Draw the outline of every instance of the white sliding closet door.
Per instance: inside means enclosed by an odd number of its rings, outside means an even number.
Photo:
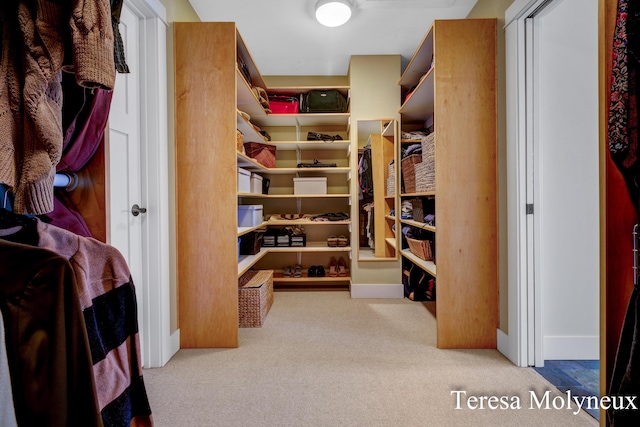
[[[529,35],[533,36],[532,62],[533,128],[531,134],[533,138],[535,281],[537,313],[542,319],[537,319],[536,366],[545,360],[570,359],[599,359],[599,175],[598,152],[598,0],[553,0],[532,18]]]

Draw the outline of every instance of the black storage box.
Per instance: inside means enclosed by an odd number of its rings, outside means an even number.
[[[246,234],[240,237],[241,242],[240,245],[240,255],[253,255],[257,254],[260,250],[262,243],[263,233],[254,231]]]

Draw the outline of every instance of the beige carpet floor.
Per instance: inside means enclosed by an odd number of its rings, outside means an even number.
[[[240,328],[240,348],[180,350],[163,368],[145,369],[144,376],[156,427],[199,426],[368,426],[597,426],[598,422],[584,411],[574,415],[576,404],[566,409],[567,398],[531,368],[518,368],[496,350],[444,350],[436,348],[435,318],[422,303],[392,299],[351,299],[348,292],[276,292],[273,306],[262,328]],[[492,409],[470,409],[465,398],[461,398],[459,410],[453,390],[466,391],[468,396],[506,396],[509,403],[520,400],[521,409]],[[531,392],[541,401],[548,390],[549,409],[530,409]],[[554,397],[557,406],[563,403],[564,409],[554,409]]]

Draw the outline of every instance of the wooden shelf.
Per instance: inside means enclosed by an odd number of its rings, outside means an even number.
[[[404,193],[399,196],[401,197],[427,197],[434,196],[436,195],[435,191],[431,191],[427,192],[423,192],[409,193]]]
[[[300,253],[313,252],[311,253],[319,252],[323,252],[327,253],[334,252],[351,252],[351,246],[341,247],[331,247],[327,246],[327,242],[325,241],[323,242],[307,242],[307,246],[303,247],[269,247],[263,249],[268,249],[269,252],[278,253],[295,253],[302,252]]]
[[[303,114],[260,114],[255,117],[251,115],[251,122],[259,126],[289,126],[294,127],[299,126],[303,127],[332,125],[347,126],[349,125],[350,114],[348,113],[321,113],[313,114],[309,113]]]
[[[432,69],[414,91],[410,98],[401,106],[399,113],[402,114],[403,122],[408,123],[422,123],[434,114],[434,73]]]
[[[251,198],[276,199],[281,199],[312,198],[346,198],[351,196],[345,193],[335,194],[313,194],[305,195],[283,194],[269,194],[245,193],[238,193],[238,197]]]
[[[276,146],[278,150],[318,150],[350,150],[350,141],[346,140],[338,140],[333,142],[329,141],[325,142],[317,141],[270,141],[269,144]]]
[[[417,84],[425,73],[429,71],[434,57],[434,32],[432,27],[427,32],[402,75],[398,83],[402,88],[408,89]]]
[[[394,238],[386,238],[385,240],[388,245],[395,249],[396,247],[396,239]]]
[[[240,152],[236,152],[237,162],[237,166],[251,171],[269,175],[283,175],[308,174],[321,173],[322,175],[333,174],[350,174],[350,167],[326,167],[276,168],[268,168],[258,162],[254,159]]]
[[[426,230],[434,232],[436,232],[436,228],[437,227],[428,225],[428,224],[412,220],[402,219],[401,218],[401,223]]]
[[[349,99],[350,87],[342,85],[334,86],[313,86],[298,85],[294,86],[272,86],[268,88],[268,94],[289,95],[297,95],[302,93],[306,93],[312,90],[330,90],[334,89],[340,91],[347,100]]]
[[[263,223],[263,225],[275,226],[286,225],[284,226],[293,225],[316,226],[344,225],[352,224],[350,220],[340,221],[315,221],[293,220],[271,220]]]
[[[432,261],[426,261],[421,259],[415,255],[408,249],[403,249],[405,250],[401,250],[401,254],[406,258],[412,261],[413,263],[433,276],[436,277],[436,264]]]
[[[241,255],[238,262],[238,278],[247,271],[257,262],[265,256],[269,251],[265,248],[261,248],[260,252],[254,255]]]
[[[262,224],[252,227],[238,227],[238,237],[244,235],[261,228],[265,227],[268,223],[264,222]]]
[[[297,278],[293,277],[287,278],[282,277],[283,273],[281,272],[274,272],[273,279],[274,283],[294,283],[317,282],[342,282],[351,280],[351,276],[338,276],[334,277],[328,276],[328,269],[325,269],[325,277],[308,277],[306,269],[303,273],[302,277]]]

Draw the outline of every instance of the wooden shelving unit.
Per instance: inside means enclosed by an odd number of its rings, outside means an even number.
[[[314,89],[330,89],[322,86],[300,86],[268,88],[234,23],[174,23],[176,94],[176,196],[177,282],[179,298],[178,314],[182,348],[213,347],[236,347],[238,343],[238,277],[252,268],[283,269],[281,263],[293,256],[298,262],[308,256],[326,257],[332,254],[350,259],[351,247],[328,247],[326,240],[330,235],[346,235],[350,241],[351,220],[330,222],[266,221],[254,227],[237,227],[237,204],[262,204],[267,220],[270,214],[306,211],[311,214],[349,211],[351,170],[349,166],[350,144],[348,140],[350,113],[302,114],[271,114],[266,112],[251,87],[259,86],[271,93],[304,93]],[[263,248],[255,255],[237,257],[237,239],[261,228],[275,226],[303,226],[307,231],[308,244],[304,247]],[[236,128],[242,132],[245,142],[269,143],[276,146],[277,168],[266,168],[253,159],[236,150]],[[272,181],[269,194],[237,193],[237,167],[255,172]],[[329,194],[294,194],[292,177],[326,176]],[[332,142],[305,141],[308,131],[337,134],[345,139]],[[336,167],[300,168],[296,164],[315,160],[336,162]],[[349,276],[320,280],[333,286],[339,281],[348,286]],[[250,75],[249,81],[237,66],[241,61],[246,64]],[[349,96],[349,86],[331,86],[345,95]],[[265,130],[275,137],[269,142],[258,130]]]
[[[496,21],[492,19],[466,19],[462,20],[436,20],[418,48],[399,82],[405,102],[400,109],[402,131],[409,132],[432,123],[435,133],[435,191],[401,194],[398,198],[398,206],[405,199],[423,198],[434,202],[437,228],[414,220],[401,219],[399,223],[426,230],[434,235],[436,262],[422,260],[405,248],[400,249],[401,255],[436,278],[437,344],[438,348],[495,348],[498,322],[497,181],[496,80]],[[421,139],[401,139],[400,145],[421,143]]]

